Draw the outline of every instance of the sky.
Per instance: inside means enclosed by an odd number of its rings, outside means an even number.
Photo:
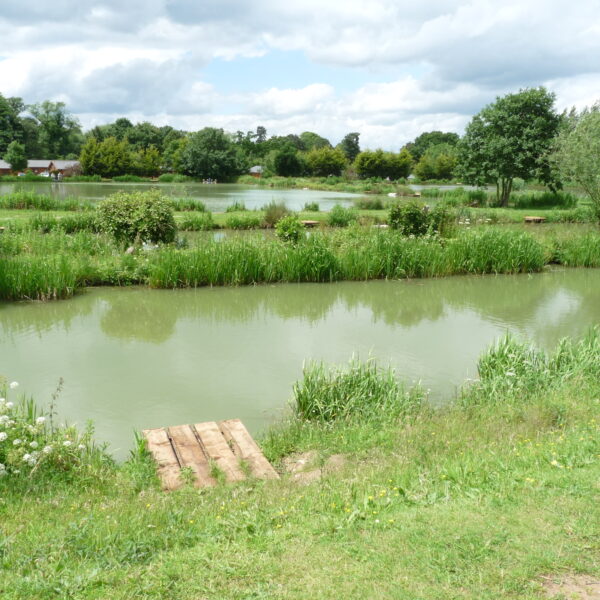
[[[85,129],[125,116],[134,122],[146,120],[191,131],[208,126],[247,131],[263,125],[271,136],[314,131],[336,143],[348,132],[360,132],[361,147],[396,150],[422,132],[436,129],[461,133],[472,116],[498,96],[541,84],[556,93],[557,109],[588,106],[600,99],[600,0],[472,0],[252,0],[53,0],[50,4],[37,0],[0,0],[0,94],[21,97],[29,104],[43,100],[64,101]]]

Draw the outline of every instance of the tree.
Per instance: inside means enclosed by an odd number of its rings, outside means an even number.
[[[302,142],[304,150],[309,151],[314,149],[325,148],[331,148],[331,143],[325,138],[313,132],[305,131],[299,137]]]
[[[127,140],[118,140],[114,137],[110,137],[100,142],[94,138],[89,138],[82,149],[80,157],[83,173],[92,175],[96,174],[106,178],[110,178],[131,172],[133,159],[131,150]]]
[[[22,141],[23,127],[18,115],[23,111],[24,106],[20,98],[6,98],[0,93],[0,156],[6,152],[12,141]]]
[[[191,135],[187,144],[181,154],[181,162],[184,173],[195,177],[222,180],[228,180],[244,172],[246,168],[245,162],[232,141],[221,129],[207,127]]]
[[[405,147],[412,155],[415,161],[419,161],[420,159],[430,147],[440,144],[447,144],[455,147],[459,140],[459,136],[455,133],[449,132],[442,132],[437,130],[435,131],[421,133],[413,142],[408,143]]]
[[[346,158],[342,150],[329,147],[322,147],[320,148],[315,148],[306,154],[305,159],[309,173],[314,176],[327,176],[332,175],[339,176],[346,165]]]
[[[9,144],[6,152],[3,158],[11,166],[11,170],[16,171],[23,171],[27,166],[27,159],[25,150],[25,146],[17,141],[14,141]]]
[[[410,174],[412,163],[412,157],[408,151],[404,149],[398,154],[396,154],[379,149],[374,151],[364,151],[358,154],[355,161],[355,169],[360,178],[369,178],[373,177],[384,178],[389,178],[394,180],[406,177]]]
[[[354,162],[355,158],[360,152],[359,138],[360,134],[357,132],[353,132],[346,134],[342,140],[337,147],[341,149],[344,153],[346,157],[349,162]]]
[[[507,207],[514,177],[529,179],[537,177],[552,189],[560,188],[560,184],[553,176],[548,159],[550,149],[554,138],[558,132],[562,118],[554,109],[555,95],[542,87],[523,90],[498,98],[475,115],[467,127],[465,135],[459,143],[459,175],[468,183],[479,185],[495,183],[497,187],[497,203]]]
[[[160,153],[155,146],[151,145],[146,149],[142,149],[135,153],[133,160],[137,174],[142,176],[151,177],[155,177],[159,175],[162,161]]]
[[[415,172],[418,177],[423,180],[434,179],[451,179],[457,162],[457,153],[455,147],[445,143],[430,146],[415,167]]]
[[[45,101],[39,104],[30,105],[28,109],[37,120],[39,124],[39,144],[45,156],[49,158],[59,158],[71,153],[79,153],[83,140],[79,123],[66,109],[65,103]]]
[[[600,222],[600,101],[590,108],[586,108],[578,114],[574,111],[566,118],[565,123],[555,141],[554,151],[551,157],[551,162],[565,179],[574,182],[582,188],[590,198],[596,217]]]
[[[296,149],[292,144],[288,144],[274,153],[273,160],[273,167],[277,175],[284,176],[298,176],[302,174],[304,169],[303,163],[299,157]]]

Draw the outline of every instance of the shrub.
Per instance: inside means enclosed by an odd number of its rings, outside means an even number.
[[[296,215],[288,215],[280,219],[276,224],[276,234],[278,238],[286,242],[297,243],[304,235],[304,227],[297,217]]]
[[[171,201],[157,190],[152,190],[147,192],[136,192],[130,193],[120,192],[112,195],[98,204],[99,223],[102,230],[113,236],[118,243],[127,243],[147,241],[154,243],[164,242],[169,243],[175,239],[176,227]]]
[[[331,210],[329,214],[328,221],[329,225],[333,227],[347,227],[351,223],[357,221],[357,216],[356,211],[352,209],[346,208],[338,204],[334,206]]]
[[[180,231],[206,231],[214,229],[215,225],[211,213],[201,213],[196,215],[187,215],[179,222],[178,227]]]
[[[431,233],[436,233],[443,237],[451,237],[455,231],[455,214],[452,212],[447,204],[440,202],[428,213],[429,225],[429,229]]]
[[[422,236],[427,233],[429,226],[429,216],[428,211],[423,203],[414,200],[407,202],[399,203],[391,207],[389,213],[389,224],[391,228],[399,230],[404,235]]]
[[[284,217],[290,214],[289,210],[283,202],[275,203],[277,202],[272,202],[262,208],[265,212],[264,219],[265,224],[269,227],[274,227],[276,223]]]
[[[318,203],[316,202],[306,202],[304,206],[304,211],[311,212],[318,212],[320,211],[320,207]]]
[[[229,229],[243,230],[248,229],[259,229],[262,225],[261,218],[255,214],[246,214],[242,215],[232,215],[228,217],[225,223],[225,227]]]
[[[234,203],[226,207],[225,213],[239,212],[242,212],[247,210],[244,203],[243,202],[235,201]]]
[[[384,202],[382,198],[364,198],[360,198],[354,201],[354,204],[356,208],[364,210],[384,210]]]

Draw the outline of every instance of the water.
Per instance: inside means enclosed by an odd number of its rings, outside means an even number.
[[[157,186],[165,194],[174,198],[194,198],[203,201],[209,211],[222,213],[227,207],[235,202],[244,203],[248,210],[257,209],[271,202],[284,202],[290,210],[301,210],[307,202],[318,202],[321,210],[328,211],[336,204],[350,206],[359,195],[347,193],[305,190],[261,188],[235,184],[205,184],[197,183],[173,184],[91,183],[0,183],[0,196],[11,193],[18,189],[32,190],[36,193],[50,195],[60,198],[74,197],[96,201],[104,198],[118,191],[144,191]]]
[[[58,401],[59,416],[82,426],[88,418],[96,424],[97,439],[108,442],[116,457],[124,457],[133,440],[134,429],[240,417],[254,433],[281,415],[290,397],[293,382],[300,378],[305,358],[343,364],[353,355],[377,357],[382,365],[391,364],[406,381],[422,380],[436,403],[448,401],[464,378],[476,376],[476,359],[489,344],[508,330],[545,348],[552,348],[561,336],[582,334],[589,326],[600,323],[600,270],[565,270],[530,276],[457,277],[434,280],[355,282],[182,290],[165,290],[102,288],[91,290],[71,300],[49,303],[0,304],[0,373],[22,384],[19,389],[47,403],[59,377],[64,377],[64,389]]]

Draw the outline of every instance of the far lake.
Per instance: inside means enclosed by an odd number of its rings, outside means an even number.
[[[0,374],[21,383],[19,390],[34,396],[39,403],[47,404],[60,376],[64,378],[64,389],[56,405],[60,417],[83,426],[88,418],[96,424],[97,440],[109,442],[114,455],[124,459],[133,442],[134,429],[239,417],[254,434],[282,415],[305,360],[314,359],[343,364],[354,355],[377,358],[381,364],[395,367],[399,377],[410,383],[418,381],[431,390],[431,401],[437,404],[449,401],[464,378],[477,376],[476,361],[486,347],[508,331],[550,350],[562,336],[577,336],[600,321],[600,269],[570,269],[533,275],[468,277],[404,281],[384,281],[264,286],[169,291],[140,288],[94,288],[66,302],[0,304]]]
[[[284,202],[289,209],[296,211],[301,210],[307,202],[317,202],[323,211],[329,211],[335,204],[350,205],[359,195],[348,193],[306,190],[280,189],[233,184],[212,184],[190,183],[179,184],[123,183],[0,183],[0,195],[8,194],[18,189],[32,190],[40,194],[47,194],[61,198],[74,197],[92,200],[99,200],[119,191],[144,191],[157,186],[163,193],[174,198],[194,198],[202,201],[210,212],[224,212],[226,208],[236,202],[243,203],[249,210],[258,209],[271,202]]]

